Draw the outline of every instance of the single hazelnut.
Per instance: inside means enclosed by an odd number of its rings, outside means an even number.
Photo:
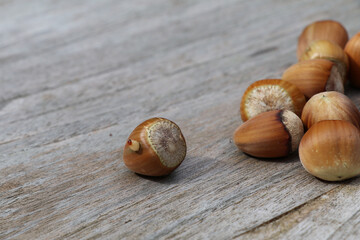
[[[126,166],[131,170],[142,175],[153,176],[161,176],[168,175],[180,165],[186,156],[186,143],[179,127],[173,122],[164,118],[152,118],[145,121],[135,128],[128,138],[123,151],[123,160]]]
[[[299,62],[289,67],[283,74],[282,79],[291,83],[297,86],[300,91],[305,95],[307,99],[320,92],[329,91],[336,91],[344,93],[344,89],[343,80],[337,66],[334,62],[328,60],[322,59],[313,59]]]
[[[296,150],[304,133],[303,125],[299,117],[289,110],[274,110],[272,111],[262,113],[250,119],[238,127],[235,131],[233,137],[234,142],[239,149],[245,153],[256,157],[267,158],[285,157]]]
[[[301,118],[305,126],[309,128],[316,123],[323,120],[345,120],[350,122],[359,129],[360,127],[360,113],[356,106],[348,97],[341,93],[334,91],[326,92],[319,93],[310,98],[308,102],[304,106]]]
[[[244,122],[253,117],[263,112],[274,110],[286,109],[292,111],[299,116],[301,116],[302,109],[306,102],[305,96],[301,92],[294,84],[278,79],[263,79],[255,82],[248,87],[245,92],[243,96],[241,101],[240,108],[241,117]]]
[[[333,42],[337,44],[343,49],[348,40],[348,34],[346,30],[342,24],[336,21],[330,20],[324,20],[320,21],[317,21],[310,24],[305,27],[298,39],[297,54],[299,60],[307,47],[314,41],[319,40],[327,40]]]
[[[360,135],[359,130],[354,125],[347,121],[339,120],[324,120],[313,125],[304,135],[300,143],[299,150],[299,154],[301,162],[306,171],[318,178],[329,181],[339,181],[354,177],[360,174]]]

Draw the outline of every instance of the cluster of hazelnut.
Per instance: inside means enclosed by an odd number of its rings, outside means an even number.
[[[335,181],[347,179],[360,174],[360,112],[350,99],[344,95],[344,88],[348,78],[353,86],[360,87],[360,32],[348,41],[348,35],[346,30],[340,23],[330,20],[313,22],[305,28],[299,38],[297,52],[299,62],[286,70],[283,74],[282,79],[266,79],[255,82],[248,87],[243,96],[240,107],[241,117],[244,123],[236,129],[233,138],[235,143],[240,150],[254,157],[267,158],[285,157],[299,148],[299,154],[301,162],[306,170],[313,175],[324,180]],[[153,176],[161,176],[169,174],[181,164],[186,154],[186,143],[179,127],[172,121],[162,118],[152,118],[144,122],[134,129],[124,147],[123,158],[125,165],[131,170],[142,175]],[[307,131],[304,135],[304,126]]]
[[[330,20],[313,22],[304,29],[298,40],[297,55],[299,62],[289,67],[283,74],[281,79],[267,79],[258,81],[250,85],[242,97],[240,109],[243,124],[237,128],[233,136],[234,142],[240,150],[254,157],[267,158],[285,157],[299,148],[300,161],[307,172],[321,179],[329,181],[338,181],[350,178],[360,174],[360,113],[355,105],[344,93],[344,87],[349,78],[351,86],[360,87],[360,32],[348,41],[348,35],[346,30],[340,23]]]

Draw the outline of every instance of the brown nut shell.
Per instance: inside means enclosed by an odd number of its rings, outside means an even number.
[[[302,114],[301,119],[306,127],[310,128],[318,122],[325,120],[345,120],[351,122],[355,127],[360,128],[360,113],[356,106],[348,97],[343,94],[333,91],[315,94],[305,105]]]
[[[333,42],[337,44],[341,47],[344,48],[348,40],[348,34],[346,30],[342,24],[336,21],[330,20],[324,20],[320,21],[317,21],[310,24],[305,27],[298,39],[297,54],[298,60],[306,49],[313,41],[320,40],[327,40]]]
[[[345,47],[345,51],[348,56],[350,65],[349,76],[350,81],[351,85],[356,86],[354,87],[360,88],[360,32],[359,32],[349,40]]]
[[[306,60],[293,65],[288,68],[283,74],[282,79],[291,83],[297,86],[300,91],[305,95],[307,99],[320,92],[329,91],[336,91],[344,93],[344,88],[342,76],[338,70],[337,65],[333,62],[328,60],[322,59],[314,59],[310,60]]]
[[[360,134],[358,129],[354,125],[347,121],[339,120],[326,120],[317,123],[308,130],[302,139],[299,148],[299,154],[301,162],[306,171],[318,178],[329,181],[339,181],[354,177],[360,174]]]
[[[124,147],[123,156],[123,160],[126,166],[131,170],[142,175],[153,176],[163,176],[169,174],[179,166],[185,157],[186,153],[186,143],[179,127],[173,122],[164,118],[153,118],[145,121],[135,128],[129,137]]]
[[[248,87],[243,95],[242,100],[240,105],[240,109],[241,117],[244,122],[253,117],[263,112],[274,110],[286,109],[291,111],[300,116],[303,108],[306,102],[305,96],[301,92],[294,84],[278,79],[263,79],[255,82]]]
[[[234,133],[233,138],[235,144],[243,152],[256,157],[267,158],[285,157],[297,149],[300,141],[304,133],[303,125],[299,117],[289,110],[274,110],[272,111],[262,113],[250,119],[237,128]]]
[[[343,49],[338,45],[332,42],[324,40],[319,40],[312,42],[309,46],[304,52],[302,56],[300,57],[300,61],[308,60],[313,59],[326,59],[332,61],[336,64],[337,64],[338,71],[340,72],[345,83],[347,72],[349,68],[349,61],[347,56]]]

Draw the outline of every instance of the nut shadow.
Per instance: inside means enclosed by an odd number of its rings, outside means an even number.
[[[348,82],[345,87],[344,92],[345,90],[345,95],[351,99],[351,100],[355,102],[355,104],[360,101],[360,89],[353,87],[348,83],[350,82]]]
[[[165,176],[148,176],[136,173],[133,173],[139,177],[150,181],[168,185],[177,184],[192,181],[198,177],[209,172],[213,168],[220,167],[221,161],[219,161],[215,158],[204,157],[194,156],[189,156],[184,159],[182,164],[170,174]]]
[[[324,180],[316,177],[314,177],[318,180],[323,183],[331,185],[339,185],[346,186],[344,185],[360,186],[360,176],[356,176],[358,177],[354,177],[349,179],[338,181],[330,181]]]
[[[180,182],[181,178],[175,169],[173,172],[167,175],[163,176],[148,176],[137,173],[133,173],[136,175],[141,178],[155,182],[159,183],[168,184],[175,184]]]
[[[285,163],[289,163],[293,162],[300,161],[299,157],[298,156],[298,151],[296,151],[285,157],[273,158],[261,158],[250,155],[246,153],[242,153],[245,155],[256,160],[267,162],[274,162]]]

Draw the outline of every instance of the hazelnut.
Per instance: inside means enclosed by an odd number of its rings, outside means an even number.
[[[293,65],[288,68],[283,74],[282,79],[291,83],[297,86],[300,91],[305,95],[307,99],[320,92],[329,91],[336,91],[344,93],[344,89],[343,80],[337,66],[334,62],[328,60],[322,59],[313,59],[311,60],[306,60]]]
[[[299,117],[289,110],[274,110],[267,112],[261,113],[245,122],[235,130],[233,137],[234,142],[239,149],[245,153],[256,157],[269,158],[283,157],[288,155],[296,150],[304,133],[303,125]]]
[[[161,176],[168,175],[180,165],[184,159],[186,154],[186,143],[179,127],[173,122],[164,118],[153,118],[145,121],[135,128],[129,137],[125,145],[123,153],[123,160],[126,166],[131,170],[142,175],[153,176]]]
[[[247,89],[244,94],[240,105],[240,109],[241,117],[244,122],[253,117],[263,112],[274,110],[286,109],[292,111],[299,116],[301,116],[302,109],[306,102],[305,97],[301,92],[294,84],[278,79],[266,79],[257,81],[250,85]]]
[[[302,114],[301,118],[305,126],[309,128],[316,123],[323,120],[345,120],[350,122],[359,129],[360,127],[360,113],[355,105],[348,97],[343,94],[333,91],[315,94],[305,105]]]
[[[327,181],[339,181],[354,177],[360,174],[360,134],[358,129],[354,125],[347,121],[339,120],[326,120],[317,123],[310,128],[305,134],[300,142],[299,151],[300,160],[305,170],[314,176]]]
[[[298,39],[297,55],[299,60],[305,50],[313,41],[320,40],[327,40],[333,42],[337,44],[343,49],[348,40],[348,34],[346,30],[342,24],[336,21],[330,20],[323,20],[321,21],[317,21],[312,23],[305,27]]]
[[[345,47],[345,51],[348,56],[350,65],[349,75],[350,83],[354,86],[360,88],[360,32],[359,32],[349,40]]]

